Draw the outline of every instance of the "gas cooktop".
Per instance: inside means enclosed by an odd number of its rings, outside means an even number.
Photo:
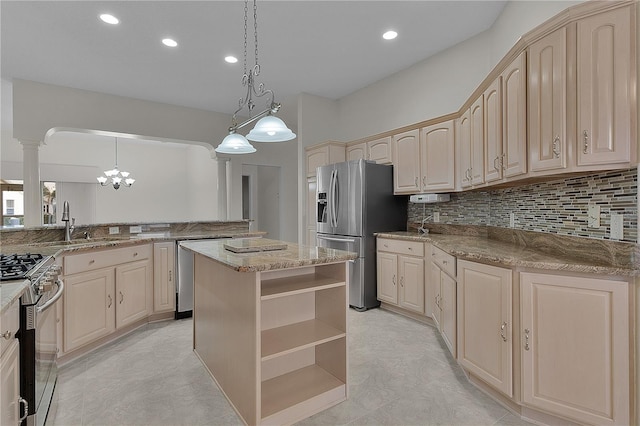
[[[14,254],[8,255],[0,254],[0,281],[17,280],[26,278],[29,271],[33,269],[44,257],[42,254],[32,254],[28,253],[26,254]]]

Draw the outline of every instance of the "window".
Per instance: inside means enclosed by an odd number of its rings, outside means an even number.
[[[7,200],[6,201],[6,206],[5,210],[7,215],[14,215],[15,201],[14,199],[9,199]]]
[[[24,226],[24,204],[23,181],[13,180],[11,181],[5,180],[0,181],[2,210],[2,226],[11,227]],[[56,223],[56,186],[55,182],[42,182],[42,192],[43,224],[47,225]]]

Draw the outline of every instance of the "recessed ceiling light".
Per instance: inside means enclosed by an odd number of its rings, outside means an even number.
[[[99,15],[99,17],[103,22],[114,25],[118,24],[119,22],[118,18],[110,14],[105,14],[107,13]]]
[[[383,34],[383,38],[386,40],[391,40],[396,38],[398,34],[394,31],[393,30],[389,30]]]
[[[238,62],[238,59],[234,56],[229,55],[224,58],[227,63],[233,64]]]
[[[169,47],[177,47],[178,43],[174,40],[170,38],[164,38],[162,41],[163,44]]]

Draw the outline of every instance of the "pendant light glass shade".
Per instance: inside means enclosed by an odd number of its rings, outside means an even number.
[[[248,141],[245,137],[239,134],[235,133],[231,133],[223,139],[222,143],[214,150],[218,153],[225,154],[239,154],[252,153],[257,151]]]
[[[257,142],[281,142],[291,140],[295,138],[296,134],[291,131],[281,119],[271,115],[267,115],[259,120],[253,129],[248,134],[246,139]]]

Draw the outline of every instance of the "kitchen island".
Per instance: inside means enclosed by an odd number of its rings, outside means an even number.
[[[299,245],[266,239],[181,242],[183,247],[194,252],[194,301],[193,342],[194,350],[243,421],[248,424],[291,424],[345,400],[347,396],[347,357],[348,261],[355,259],[357,254],[338,250]]]

